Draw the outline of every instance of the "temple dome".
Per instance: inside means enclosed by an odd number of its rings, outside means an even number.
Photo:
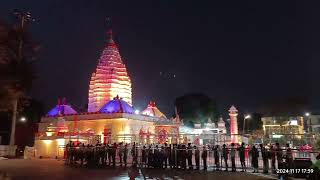
[[[99,111],[99,112],[106,113],[127,113],[132,114],[134,111],[133,107],[130,105],[125,101],[121,98],[118,97],[120,96],[118,96],[111,100],[104,105]]]
[[[65,115],[77,114],[77,112],[70,106],[72,105],[66,104],[66,100],[64,98],[62,104],[60,102],[60,98],[58,101],[58,104],[47,113],[48,116],[52,116]]]
[[[142,115],[152,116],[162,118],[166,118],[166,116],[156,107],[156,103],[154,102],[150,102],[146,109],[140,113],[144,114]]]

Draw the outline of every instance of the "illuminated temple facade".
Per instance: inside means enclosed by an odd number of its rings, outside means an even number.
[[[142,113],[137,113],[132,106],[132,100],[131,81],[116,45],[112,38],[112,31],[108,32],[109,38],[106,47],[103,51],[98,63],[97,67],[90,80],[88,98],[88,108],[87,112],[77,112],[65,99],[50,110],[46,116],[41,118],[35,140],[34,148],[36,149],[37,157],[62,157],[64,154],[64,147],[69,141],[80,142],[87,144],[106,143],[121,142],[130,143],[134,142],[143,144],[156,143],[175,143],[180,139],[179,130],[180,122],[176,120],[170,120],[157,108],[155,103],[151,102]]]

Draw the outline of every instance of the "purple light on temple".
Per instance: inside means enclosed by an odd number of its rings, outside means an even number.
[[[132,106],[131,106],[126,102],[118,97],[117,97],[110,101],[101,108],[99,112],[106,113],[127,113],[131,114],[134,113],[134,110]]]
[[[46,114],[49,116],[53,116],[64,115],[77,114],[77,112],[69,105],[57,105]]]

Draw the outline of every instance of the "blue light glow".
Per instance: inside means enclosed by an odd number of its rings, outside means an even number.
[[[101,108],[99,112],[108,113],[127,113],[131,114],[134,113],[134,110],[128,103],[121,99],[115,99],[110,101]]]

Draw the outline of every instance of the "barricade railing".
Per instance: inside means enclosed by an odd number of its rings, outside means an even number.
[[[192,148],[193,149],[164,148],[148,147],[144,149],[142,146],[128,146],[126,150],[124,146],[115,148],[104,146],[90,147],[84,146],[86,147],[68,147],[66,150],[66,156],[65,156],[67,163],[76,162],[81,162],[82,160],[83,165],[89,165],[90,163],[95,166],[106,165],[112,166],[114,160],[117,167],[121,164],[125,166],[124,159],[126,153],[127,166],[135,165],[142,167],[164,167],[166,163],[168,167],[173,166],[179,168],[189,168],[188,159],[188,152],[192,151],[192,156],[191,154],[193,168],[196,168],[196,162],[195,153],[196,149]],[[228,148],[227,162],[226,164],[223,155],[222,149],[218,149],[219,159],[218,157],[219,162],[215,163],[214,149],[208,149],[206,158],[202,157],[204,151],[203,148],[199,148],[200,167],[204,168],[204,162],[205,160],[208,168],[217,168],[224,170],[227,165],[231,171],[231,158],[230,154],[231,148]],[[276,151],[266,150],[266,152],[271,155],[267,158],[268,164],[268,169],[271,170],[274,163],[274,168],[277,169],[279,164],[276,153],[281,152],[282,155],[280,161],[282,162],[286,160],[287,151],[284,149],[280,151]],[[292,149],[290,153],[292,160],[303,158],[314,161],[319,152],[317,151],[310,151],[308,152]],[[245,151],[245,164],[247,169],[251,169],[253,167],[250,149],[246,148]],[[258,159],[258,168],[263,169],[263,160],[261,150],[257,148],[259,156]],[[236,168],[241,168],[240,158],[238,149],[236,149],[235,160]],[[274,158],[272,158],[272,153],[274,153]],[[217,163],[219,167],[216,166]]]

